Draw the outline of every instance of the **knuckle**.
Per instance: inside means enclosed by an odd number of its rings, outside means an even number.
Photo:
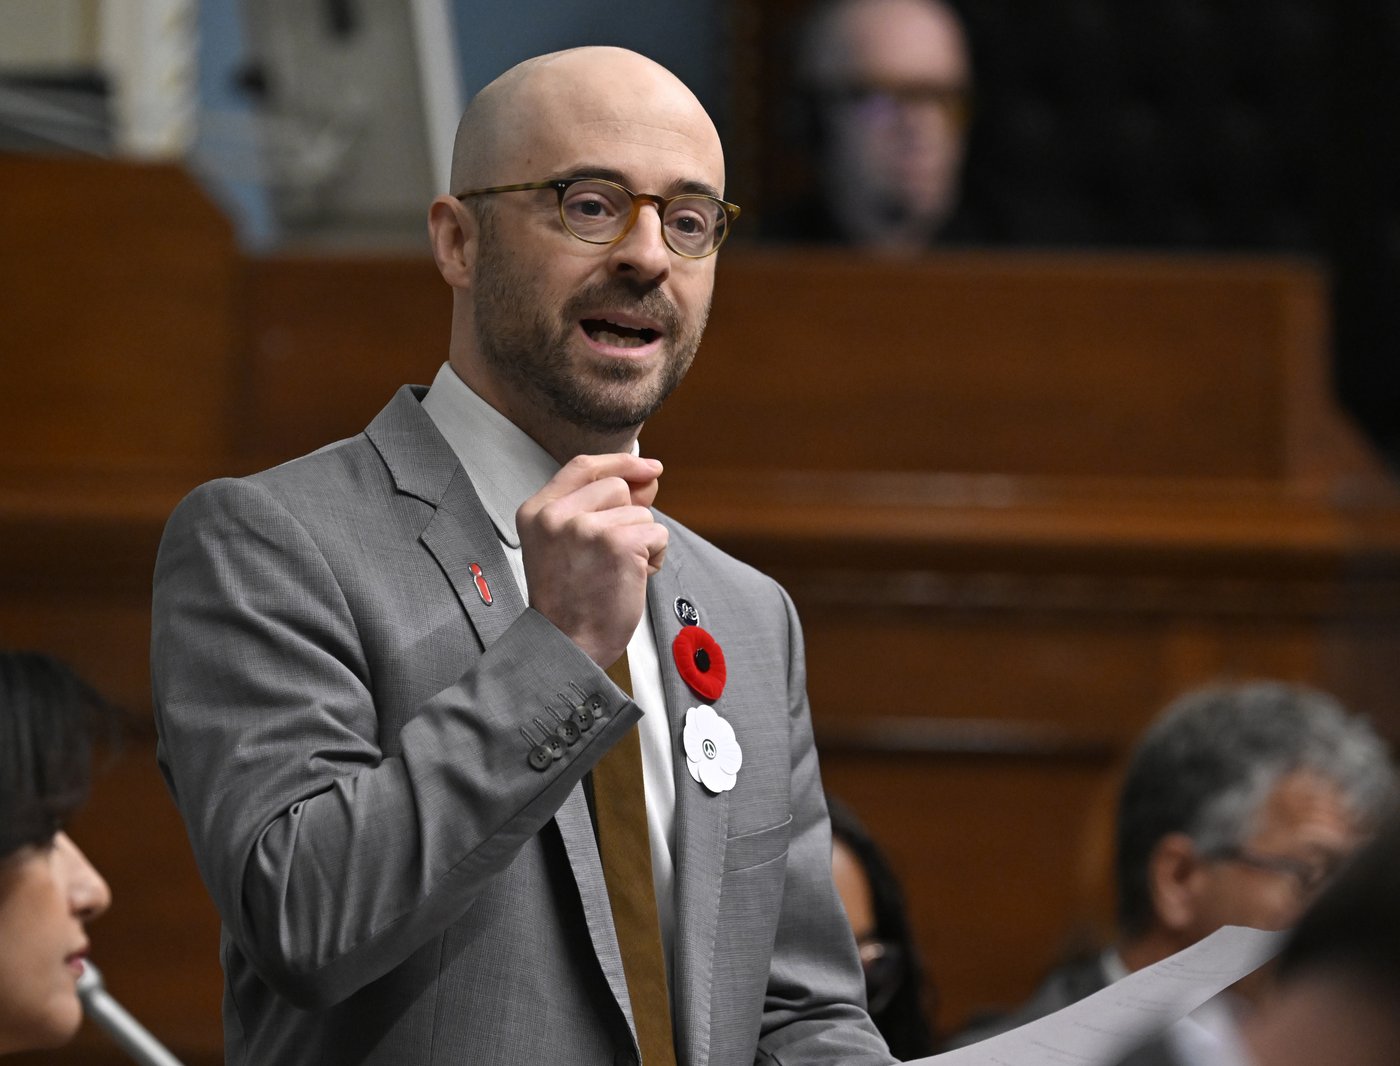
[[[563,531],[569,523],[570,515],[567,509],[559,505],[556,500],[540,508],[535,517],[535,521],[542,530],[552,535],[557,535]]]

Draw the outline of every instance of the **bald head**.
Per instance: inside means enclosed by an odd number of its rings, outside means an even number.
[[[667,69],[638,53],[615,47],[581,47],[528,59],[497,77],[474,97],[459,122],[453,157],[450,191],[542,179],[551,176],[534,172],[558,144],[575,139],[588,127],[608,137],[626,136],[629,126],[646,125],[649,137],[660,137],[656,148],[717,168],[722,185],[723,159],[716,128],[694,94]]]

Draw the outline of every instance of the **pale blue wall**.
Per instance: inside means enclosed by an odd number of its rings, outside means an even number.
[[[727,22],[733,0],[616,0],[606,3],[577,0],[456,0],[455,10],[466,93],[470,95],[515,63],[536,54],[579,45],[609,44],[632,48],[660,62],[688,84],[712,115],[723,134],[728,107],[729,45]]]
[[[244,32],[238,0],[201,0],[198,11],[198,83],[201,109],[225,113],[246,112],[249,103],[235,85],[236,73],[245,58]],[[233,176],[215,164],[204,167],[198,166],[205,141],[196,144],[196,171],[203,178],[208,191],[230,217],[244,246],[255,249],[269,247],[277,240],[277,229],[265,192],[258,184],[244,176]],[[201,139],[209,135],[201,130]]]
[[[734,0],[615,0],[605,3],[576,0],[453,0],[465,94],[469,96],[506,69],[525,58],[558,49],[588,44],[612,44],[632,48],[664,64],[692,88],[725,136],[727,126],[729,71],[728,13]],[[241,0],[200,0],[200,88],[203,106],[224,112],[246,110],[247,104],[235,87],[234,77],[245,55]],[[266,247],[277,241],[276,227],[262,190],[251,180],[214,165],[205,169],[213,193],[234,219],[245,245]],[[353,7],[406,0],[342,0]],[[294,0],[298,3],[317,3],[325,0]]]

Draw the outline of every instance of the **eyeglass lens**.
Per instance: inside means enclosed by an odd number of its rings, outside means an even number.
[[[1300,896],[1309,898],[1322,888],[1335,872],[1335,866],[1326,864],[1318,864],[1287,856],[1261,854],[1246,848],[1221,849],[1220,858],[1283,876],[1289,879]]]
[[[590,243],[609,243],[622,235],[632,217],[632,199],[627,190],[606,181],[580,181],[570,185],[562,196],[560,207],[564,223],[575,236]],[[723,237],[727,219],[723,208],[715,199],[697,194],[672,198],[666,203],[662,220],[663,240],[673,250],[685,256],[703,256],[712,251]]]
[[[903,953],[898,945],[880,940],[863,940],[858,943],[858,948],[866,983],[868,1011],[877,1013],[885,1009],[902,986],[904,975]]]

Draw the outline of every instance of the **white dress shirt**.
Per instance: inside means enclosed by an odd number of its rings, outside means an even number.
[[[421,405],[448,442],[468,475],[495,527],[522,598],[529,603],[523,559],[515,518],[517,510],[558,472],[560,465],[536,442],[467,386],[450,366],[444,362]],[[644,712],[639,724],[654,884],[668,971],[671,967],[674,918],[674,813],[676,800],[670,734],[659,662],[648,608],[644,600],[641,620],[628,643],[628,661],[634,700]]]

